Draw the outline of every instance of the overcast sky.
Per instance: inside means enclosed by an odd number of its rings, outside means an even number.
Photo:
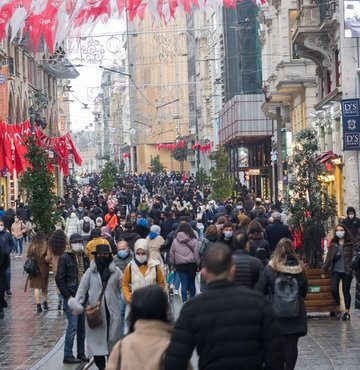
[[[76,50],[70,55],[70,59],[74,65],[81,63],[84,67],[75,67],[80,74],[80,76],[74,80],[71,80],[71,84],[73,92],[68,99],[75,101],[70,103],[70,114],[71,130],[73,131],[86,130],[86,125],[90,129],[94,129],[94,124],[91,128],[89,124],[95,122],[92,113],[94,107],[93,103],[93,99],[99,91],[101,80],[102,71],[98,64],[94,66],[84,61],[79,62],[75,60],[79,48],[75,42],[72,47]],[[104,25],[99,23],[91,34],[95,39],[106,43],[113,34],[120,33],[125,32],[125,26],[123,20],[111,20]],[[108,55],[105,50],[104,60],[101,64],[110,68],[114,59],[114,55]],[[89,109],[85,109],[81,103],[88,104]],[[124,54],[125,50],[121,50],[120,53]],[[86,40],[82,41],[86,46]]]

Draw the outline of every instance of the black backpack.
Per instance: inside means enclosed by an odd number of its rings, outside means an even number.
[[[39,272],[39,267],[34,257],[35,256],[29,256],[25,262],[24,267],[24,271],[31,277],[36,276]]]
[[[299,300],[299,294],[298,281],[294,275],[284,274],[278,274],[275,280],[274,291],[272,298],[273,307],[275,315],[279,318],[289,318],[298,316],[300,307]]]
[[[267,265],[268,261],[268,256],[266,248],[264,248],[265,242],[264,244],[262,240],[259,244],[252,240],[250,240],[250,254],[255,257],[259,259],[263,264],[265,266]]]
[[[82,228],[84,232],[85,233],[89,233],[90,231],[90,221],[87,221],[83,220],[83,224]]]

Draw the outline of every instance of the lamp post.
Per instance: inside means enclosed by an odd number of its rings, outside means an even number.
[[[48,104],[49,100],[47,95],[42,93],[40,90],[36,89],[32,91],[30,99],[32,102],[31,106],[29,107],[30,121],[31,131],[32,135],[35,135],[35,123],[36,115]]]

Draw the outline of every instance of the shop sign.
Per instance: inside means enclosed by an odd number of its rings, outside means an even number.
[[[320,293],[321,291],[321,290],[320,286],[309,286],[309,288],[308,289],[310,293]]]
[[[345,99],[341,101],[342,112],[343,132],[343,151],[356,150],[360,150],[360,99]]]
[[[260,169],[249,169],[248,171],[249,175],[255,176],[259,176],[260,174]]]

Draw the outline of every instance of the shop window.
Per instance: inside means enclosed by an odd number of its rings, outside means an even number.
[[[297,22],[298,10],[294,9],[290,9],[288,14],[289,24],[289,47],[290,51],[291,59],[300,59],[300,56],[298,50],[298,46],[292,42],[292,37],[294,34],[296,30],[297,26]]]

